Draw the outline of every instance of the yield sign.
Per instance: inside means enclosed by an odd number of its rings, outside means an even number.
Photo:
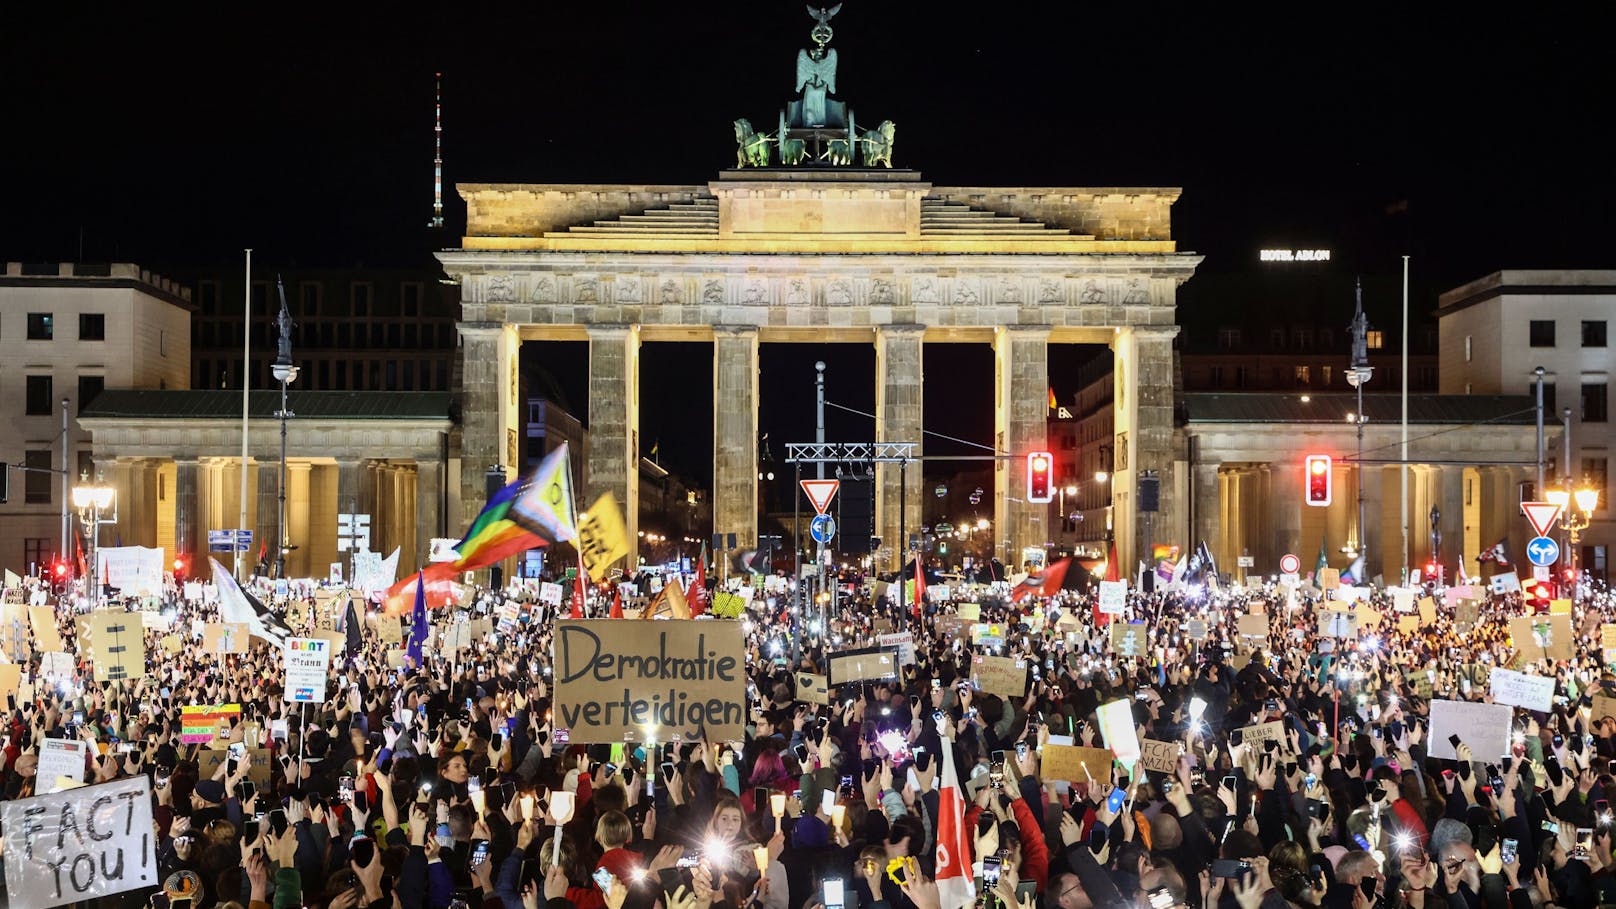
[[[1547,537],[1560,511],[1560,506],[1551,502],[1522,502],[1520,507],[1539,537]]]
[[[839,480],[833,479],[805,479],[800,481],[800,485],[815,508],[817,513],[823,515],[839,487]]]

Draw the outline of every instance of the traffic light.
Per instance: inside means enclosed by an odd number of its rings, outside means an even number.
[[[1539,581],[1532,587],[1528,601],[1535,611],[1542,613],[1549,611],[1556,593],[1556,585],[1549,581]]]
[[[1310,455],[1305,460],[1306,503],[1311,506],[1329,506],[1332,501],[1332,458],[1328,455]]]
[[[1054,497],[1054,486],[1051,480],[1051,474],[1053,466],[1053,456],[1048,452],[1037,451],[1027,454],[1027,502],[1032,503],[1050,503]]]
[[[173,562],[173,575],[176,582],[184,582],[186,575],[186,559],[182,557],[176,557]]]

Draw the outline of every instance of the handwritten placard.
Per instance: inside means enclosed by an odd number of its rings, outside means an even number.
[[[1026,694],[1027,670],[1026,661],[1005,657],[978,655],[972,658],[972,678],[982,691],[1018,699]]]
[[[1110,626],[1110,647],[1113,654],[1125,658],[1142,656],[1146,650],[1146,626],[1142,623],[1129,623],[1113,622]]]
[[[1179,743],[1148,739],[1143,739],[1141,743],[1140,765],[1146,770],[1170,774],[1175,773],[1180,753]]]
[[[1280,750],[1287,753],[1291,751],[1289,741],[1285,733],[1285,727],[1282,721],[1275,720],[1239,728],[1242,744],[1257,748],[1265,748],[1268,741],[1276,741],[1281,745]]]
[[[1495,703],[1517,706],[1544,712],[1551,710],[1555,682],[1554,678],[1529,675],[1500,667],[1493,669],[1490,675],[1490,690]]]
[[[1115,755],[1108,749],[1068,745],[1045,744],[1042,751],[1040,766],[1040,778],[1047,781],[1055,780],[1073,783],[1086,783],[1091,779],[1100,784],[1109,784]]]
[[[823,705],[828,703],[828,688],[825,676],[821,675],[805,673],[797,673],[795,677],[796,683],[796,700],[803,702]]]
[[[1508,753],[1510,745],[1510,729],[1514,708],[1508,705],[1438,699],[1430,701],[1430,731],[1427,738],[1430,757],[1457,760],[1457,755],[1449,737],[1457,734],[1462,742],[1470,747],[1472,755],[1485,760],[1490,756]]]

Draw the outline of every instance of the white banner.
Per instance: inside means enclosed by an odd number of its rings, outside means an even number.
[[[97,551],[97,558],[107,585],[125,594],[150,595],[160,595],[163,589],[164,551],[160,548],[128,546],[103,548]]]
[[[1553,709],[1552,703],[1556,680],[1552,677],[1534,676],[1502,668],[1494,668],[1490,674],[1490,684],[1491,694],[1495,703],[1523,707],[1530,710],[1547,712]]]
[[[326,685],[331,655],[331,640],[318,638],[288,638],[284,649],[285,663],[285,700],[294,703],[323,703],[326,699]]]
[[[1102,581],[1099,585],[1099,610],[1102,614],[1115,615],[1122,615],[1125,608],[1127,585],[1125,581]]]
[[[544,582],[540,584],[539,598],[540,602],[555,606],[559,606],[562,600],[563,592],[561,585],[553,582]]]
[[[45,793],[59,792],[58,781],[64,777],[79,783],[84,781],[87,744],[81,740],[53,739],[48,738],[41,741],[36,778],[37,789]]]
[[[71,683],[77,678],[76,665],[73,657],[66,652],[54,651],[41,654],[41,663],[40,674],[44,679],[56,682]]]
[[[161,880],[156,863],[149,777],[143,776],[32,798],[0,803],[0,823],[4,829],[5,875],[10,905],[22,909],[45,909],[132,890],[157,886]]]
[[[1124,765],[1131,768],[1140,757],[1142,752],[1136,729],[1131,699],[1123,699],[1099,706],[1096,713],[1104,742]]]
[[[1452,760],[1458,759],[1449,736],[1457,735],[1462,743],[1470,747],[1473,757],[1478,760],[1491,760],[1492,756],[1509,753],[1511,725],[1514,708],[1508,705],[1434,699],[1429,702],[1430,723],[1427,746],[1430,757]]]
[[[877,646],[884,648],[896,647],[899,651],[899,660],[901,666],[915,665],[916,661],[914,642],[912,632],[882,634],[877,636]]]

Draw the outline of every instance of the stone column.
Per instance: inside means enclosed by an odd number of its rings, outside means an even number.
[[[348,458],[337,460],[337,514],[371,514],[370,500],[371,486],[371,461]],[[343,550],[343,542],[339,540],[337,547],[333,552],[332,559],[344,565],[344,578],[351,578],[351,549]],[[372,531],[373,549],[376,529],[374,516],[372,515]]]
[[[1218,463],[1198,462],[1194,467],[1195,525],[1192,529],[1192,539],[1208,541],[1209,546],[1216,546],[1221,533],[1228,532],[1221,525],[1221,513],[1222,507],[1220,467]],[[1181,540],[1171,540],[1163,539],[1163,543],[1177,543],[1181,548],[1180,555],[1187,556],[1193,545]]]
[[[519,466],[518,438],[520,429],[518,390],[518,351],[520,343],[513,325],[489,322],[462,322],[458,327],[463,340],[462,423],[461,519],[458,525],[467,527],[486,502],[485,475],[490,466],[498,465],[505,468],[507,477]]]
[[[923,442],[923,325],[901,324],[877,327],[876,332],[876,440],[884,442]],[[901,484],[899,464],[879,464],[876,471],[875,527],[892,556],[887,567],[896,571],[906,559],[907,534],[917,532],[922,522],[923,464],[916,462],[908,465]],[[913,453],[917,456],[923,452],[923,445],[918,443]],[[900,527],[900,515],[904,518],[907,528]],[[903,494],[903,503],[900,508],[900,490]]]
[[[1285,462],[1270,465],[1274,495],[1268,506],[1273,518],[1274,531],[1271,550],[1272,563],[1259,566],[1265,574],[1278,574],[1278,560],[1284,553],[1293,553],[1302,558],[1303,543],[1301,529],[1302,509],[1308,507],[1303,502],[1302,467],[1297,463]]]
[[[207,560],[206,535],[198,532],[201,522],[201,511],[199,505],[199,464],[196,458],[176,458],[173,494],[175,501],[174,536],[176,554],[183,554],[189,563],[190,577],[209,577],[210,572]]]
[[[311,494],[310,485],[312,466],[308,461],[289,461],[287,467],[287,533],[290,544],[294,547],[287,555],[287,573],[289,577],[312,577],[310,519]]]
[[[278,499],[280,468],[279,461],[265,461],[255,464],[257,476],[257,518],[254,544],[244,563],[260,574],[271,575],[275,567],[278,549],[282,542],[284,531],[280,524]],[[259,563],[259,551],[266,552],[266,559]],[[267,548],[261,548],[267,542]]]
[[[744,551],[757,546],[759,489],[758,481],[759,333],[755,326],[722,326],[714,326],[714,473],[713,532],[736,535],[738,547]]]
[[[578,509],[587,509],[602,493],[611,492],[623,511],[629,545],[628,566],[637,564],[638,524],[639,512],[638,375],[640,339],[638,325],[589,325],[588,428],[587,475],[579,491]]]
[[[443,535],[440,531],[442,520],[440,503],[444,476],[443,465],[437,460],[416,461],[415,474],[415,560],[407,564],[400,560],[400,570],[405,571],[412,567],[424,564],[430,552],[430,540],[434,537]]]
[[[1156,470],[1160,479],[1160,510],[1154,520],[1154,527],[1180,527],[1178,516],[1182,505],[1167,493],[1176,488],[1173,476],[1176,454],[1173,447],[1174,431],[1175,361],[1171,345],[1177,326],[1122,328],[1113,341],[1115,390],[1113,411],[1116,436],[1114,441],[1112,487],[1119,559],[1123,565],[1133,565],[1144,544],[1144,523],[1136,518],[1133,497],[1141,470]],[[1184,540],[1181,544],[1192,549],[1199,540]]]
[[[995,332],[995,447],[1012,456],[1010,460],[998,460],[995,467],[995,537],[1009,573],[1019,571],[1023,547],[1039,546],[1052,539],[1053,506],[1025,502],[1025,456],[1030,451],[1047,450],[1048,388],[1047,350],[1049,326],[1016,326],[1000,326]]]

